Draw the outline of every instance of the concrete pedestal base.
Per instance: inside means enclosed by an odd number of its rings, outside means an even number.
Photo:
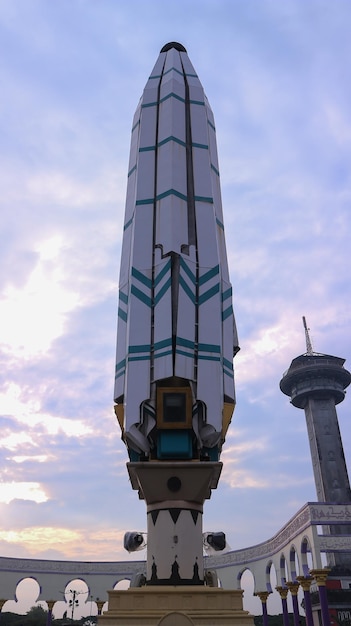
[[[184,586],[170,587],[151,586],[118,591],[108,591],[109,600],[108,611],[98,618],[98,626],[253,626],[254,622],[253,617],[242,608],[242,590],[226,590],[210,587],[188,587]]]

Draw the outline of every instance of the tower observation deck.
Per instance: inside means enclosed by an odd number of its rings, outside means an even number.
[[[345,359],[329,355],[315,353],[311,354],[306,353],[293,359],[289,368],[284,374],[280,384],[280,390],[291,398],[291,402],[295,407],[304,409],[311,395],[314,399],[323,400],[332,399],[335,405],[343,401],[345,396],[345,390],[351,381],[351,374],[343,367]]]
[[[306,336],[307,352],[293,359],[289,368],[284,374],[280,382],[280,390],[289,397],[293,406],[304,410],[305,414],[311,454],[317,497],[319,502],[335,504],[351,503],[351,493],[350,486],[336,409],[336,405],[343,401],[345,396],[345,390],[351,382],[351,373],[344,368],[345,359],[329,355],[313,352],[305,320],[303,317]],[[346,565],[351,568],[351,554],[333,554],[330,565]],[[351,525],[343,526],[329,527],[328,534],[337,535],[351,533]]]

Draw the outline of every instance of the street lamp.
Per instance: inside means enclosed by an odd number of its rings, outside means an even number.
[[[70,592],[72,594],[72,598],[69,601],[69,605],[72,609],[71,616],[71,620],[73,621],[74,612],[74,608],[77,607],[78,607],[79,603],[78,599],[76,599],[76,597],[78,594],[79,593],[75,590],[69,590],[69,594]]]
[[[74,609],[79,606],[79,601],[77,597],[77,596],[88,592],[79,591],[70,589],[67,593],[71,594],[72,596],[68,603],[70,608],[71,608],[71,619],[73,622],[74,614]]]

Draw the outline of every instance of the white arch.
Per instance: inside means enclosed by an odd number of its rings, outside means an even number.
[[[294,543],[293,542],[290,546],[289,553],[289,565],[290,577],[289,575],[290,580],[295,582],[298,575],[300,575],[300,567],[299,554],[297,549]]]
[[[300,551],[301,555],[301,560],[302,576],[308,576],[311,569],[313,569],[316,567],[313,560],[313,555],[308,536],[302,536]],[[310,555],[311,561],[311,565],[308,561],[308,555]]]

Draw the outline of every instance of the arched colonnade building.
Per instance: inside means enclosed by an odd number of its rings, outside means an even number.
[[[212,586],[217,584],[225,589],[241,589],[241,577],[249,569],[254,581],[254,594],[261,599],[264,623],[267,617],[267,601],[272,591],[272,567],[276,578],[276,588],[280,594],[285,626],[288,624],[287,599],[290,593],[296,626],[299,619],[299,609],[297,597],[299,588],[303,589],[306,618],[308,626],[318,623],[313,617],[313,611],[319,612],[323,625],[330,624],[325,583],[330,570],[324,566],[328,553],[351,553],[351,535],[343,534],[343,529],[351,521],[351,505],[320,503],[306,503],[296,514],[273,538],[254,546],[206,557],[207,583]],[[29,578],[36,580],[40,588],[38,600],[47,602],[50,615],[56,602],[62,600],[62,591],[73,580],[78,578],[86,583],[90,600],[96,602],[99,615],[108,597],[107,592],[115,587],[120,580],[128,579],[134,587],[145,570],[145,561],[90,562],[80,561],[62,561],[0,557],[0,589],[1,607],[6,601],[15,598],[16,588],[22,579]],[[323,533],[329,525],[340,526],[340,534],[336,536]],[[314,598],[313,607],[310,600],[313,594]]]

